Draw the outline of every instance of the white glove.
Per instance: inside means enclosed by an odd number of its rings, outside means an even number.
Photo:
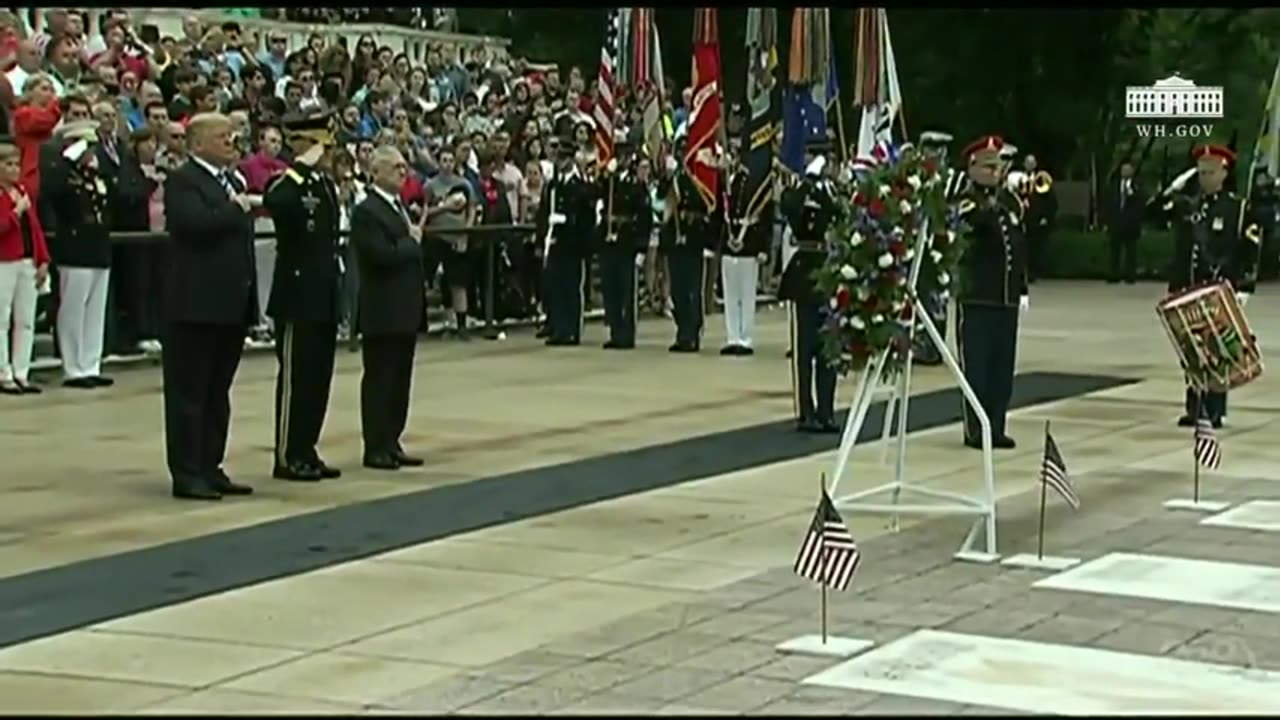
[[[712,250],[704,249],[703,254],[704,258],[709,260],[715,258],[715,254]]]
[[[643,268],[645,264],[646,258],[644,255],[637,254],[635,258],[635,266],[638,268]]]
[[[1025,311],[1029,309],[1029,295],[1023,295],[1020,297],[1019,306],[1020,310]]]
[[[611,158],[611,159],[606,166],[606,171],[612,174],[616,172],[618,165],[616,158]]]
[[[768,262],[768,255],[765,253],[760,253],[757,257],[758,262],[762,264]]]
[[[666,168],[668,172],[673,172],[678,168],[678,163],[674,157],[668,156],[665,163]]]
[[[90,145],[84,140],[79,140],[65,149],[62,154],[65,158],[74,163],[79,161]]]
[[[1198,174],[1198,168],[1190,168],[1177,177],[1169,187],[1170,190],[1175,191],[1179,191],[1183,189],[1190,179]]]
[[[1242,308],[1246,306],[1250,298],[1251,294],[1246,292],[1238,292],[1236,296],[1238,303]]]
[[[567,222],[567,218],[564,214],[560,213],[552,213],[549,217],[549,225],[559,225],[563,224]]]

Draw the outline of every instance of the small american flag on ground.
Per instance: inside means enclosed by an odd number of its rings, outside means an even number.
[[[1069,478],[1068,471],[1061,454],[1052,436],[1046,427],[1044,454],[1041,471],[1042,482],[1059,494],[1073,509],[1079,509],[1080,501]]]
[[[857,569],[860,559],[860,553],[852,536],[824,488],[819,505],[801,547],[793,569],[800,576],[833,589],[843,591],[847,589]]]
[[[1205,468],[1216,470],[1220,467],[1222,459],[1222,448],[1210,421],[1201,419],[1196,422],[1194,432],[1194,454],[1198,463]]]

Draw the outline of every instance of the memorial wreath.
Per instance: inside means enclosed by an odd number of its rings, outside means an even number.
[[[960,215],[946,197],[947,169],[932,158],[909,151],[900,154],[892,147],[879,146],[875,162],[865,163],[851,186],[852,194],[837,200],[838,209],[825,263],[815,272],[818,285],[829,300],[822,332],[824,356],[843,374],[860,371],[881,352],[890,351],[882,374],[892,378],[902,371],[911,346],[912,326],[916,321],[912,293],[930,302],[942,302],[950,294],[954,275],[962,252]],[[921,228],[930,234],[929,257],[923,262],[914,291],[908,283]]]

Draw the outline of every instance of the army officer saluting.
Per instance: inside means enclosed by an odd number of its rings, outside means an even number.
[[[329,113],[284,119],[284,130],[295,161],[269,185],[263,201],[273,220],[277,236],[277,255],[267,312],[275,324],[279,370],[276,386],[275,478],[304,482],[339,477],[341,472],[324,464],[316,450],[327,408],[335,360],[339,294],[339,208],[331,161],[335,143]]]

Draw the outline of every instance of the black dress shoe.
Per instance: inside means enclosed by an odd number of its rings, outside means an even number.
[[[820,432],[821,426],[816,420],[806,418],[798,421],[796,425],[796,430],[805,433],[816,433]]]
[[[106,376],[95,376],[88,379],[93,387],[109,387],[114,385],[114,379]]]
[[[840,433],[841,429],[837,423],[833,420],[830,419],[826,420],[822,420],[818,422],[818,432],[825,434],[833,434]]]
[[[752,356],[756,353],[752,347],[744,346],[740,346],[738,354],[745,357],[748,356]]]
[[[63,387],[78,389],[93,389],[97,387],[92,378],[84,377],[86,378],[73,378],[65,379],[62,383]]]
[[[221,470],[217,470],[209,479],[209,483],[212,488],[223,495],[250,495],[254,492],[252,487],[234,482]]]
[[[1223,418],[1219,417],[1220,418],[1215,418],[1211,420],[1211,424],[1214,429],[1222,429],[1223,425]]]
[[[698,352],[698,347],[692,344],[682,343],[678,342],[669,347],[669,352],[678,353],[694,353]]]
[[[1014,449],[1017,445],[1014,439],[1006,435],[1001,435],[997,437],[993,437],[992,442],[993,447],[999,449]]]
[[[423,459],[407,455],[401,450],[394,453],[392,456],[399,465],[403,467],[420,467],[426,463]]]
[[[328,465],[322,460],[316,458],[309,463],[310,466],[317,470],[323,479],[336,479],[342,476],[341,470]]]
[[[538,339],[545,339],[549,337],[550,333],[549,329],[544,326],[543,327],[539,327],[534,336]]]
[[[23,394],[41,394],[43,391],[41,387],[27,382],[19,382],[18,386]]]
[[[602,349],[610,350],[611,349],[618,349],[619,345],[613,340],[609,340],[602,344]]]
[[[200,482],[187,482],[181,483],[175,482],[172,487],[172,496],[177,499],[212,501],[218,501],[222,499],[222,494],[206,483]]]
[[[314,482],[322,479],[322,475],[319,469],[308,464],[296,462],[292,462],[283,466],[277,465],[274,467],[272,475],[276,479],[305,482]]]
[[[572,338],[558,338],[552,337],[545,340],[545,345],[555,347],[565,347],[576,346],[580,344],[578,339]]]
[[[1177,424],[1180,427],[1193,427],[1195,424],[1195,420],[1190,414],[1185,414],[1178,419]]]
[[[980,438],[966,436],[964,439],[964,445],[969,448],[982,450],[982,439]]]
[[[23,387],[15,383],[7,383],[3,384],[0,384],[0,394],[11,395],[20,395],[24,394]]]
[[[363,460],[363,466],[370,469],[389,470],[399,470],[400,464],[392,455],[383,453],[384,454],[366,455]]]
[[[722,356],[732,356],[740,354],[740,346],[734,345],[725,345],[720,349],[719,354]]]

